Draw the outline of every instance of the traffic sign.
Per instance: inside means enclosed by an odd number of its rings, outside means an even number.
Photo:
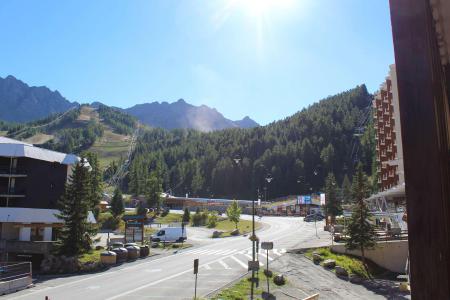
[[[200,259],[194,259],[194,274],[198,274],[199,260]]]
[[[258,271],[260,266],[259,263],[259,261],[248,261],[248,271]]]
[[[272,250],[273,248],[273,242],[262,242],[261,244],[261,248],[264,250]]]

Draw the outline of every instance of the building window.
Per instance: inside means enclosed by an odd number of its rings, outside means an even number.
[[[31,230],[31,241],[43,241],[44,235],[44,228],[42,227],[32,227]]]

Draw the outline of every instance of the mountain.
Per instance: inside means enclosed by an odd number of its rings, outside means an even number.
[[[242,119],[243,120],[234,121],[234,123],[238,126],[236,127],[243,128],[253,128],[258,126],[260,125],[249,117],[247,116]]]
[[[63,112],[75,106],[78,106],[78,103],[72,103],[65,98],[57,91],[52,91],[46,87],[31,87],[12,76],[8,76],[5,78],[0,78],[0,107],[2,108],[0,111],[0,120],[3,120],[11,122],[25,122],[45,118],[52,114]]]
[[[125,110],[126,112],[135,117],[143,123],[152,126],[166,129],[185,128],[194,129],[205,132],[230,128],[249,128],[259,126],[257,123],[248,117],[238,121],[233,121],[226,118],[216,110],[205,105],[196,106],[186,103],[182,98],[176,102],[172,103],[163,102],[161,103],[157,102],[141,104],[136,105]]]
[[[183,195],[187,192],[193,196],[235,199],[256,199],[258,189],[265,197],[265,187],[269,199],[287,195],[307,194],[323,191],[325,179],[330,172],[336,176],[339,186],[345,176],[351,177],[358,162],[362,162],[366,173],[370,174],[373,156],[375,149],[373,130],[366,120],[370,120],[372,96],[368,92],[364,84],[349,90],[322,100],[285,119],[263,126],[247,129],[235,128],[204,133],[193,130],[176,130],[170,131],[159,128],[152,128],[143,132],[139,138],[128,175],[128,193],[137,194],[144,194],[147,187],[145,177],[154,176],[161,179],[164,190],[171,189],[175,195]],[[365,128],[363,135],[355,135],[356,129]],[[268,184],[265,179],[269,174],[274,179]]]

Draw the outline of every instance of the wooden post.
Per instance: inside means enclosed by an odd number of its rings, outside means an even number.
[[[399,99],[403,147],[404,168],[406,185],[411,285],[412,299],[450,299],[450,294],[450,234],[449,152],[448,129],[448,99],[449,87],[448,69],[443,68],[440,59],[435,27],[429,0],[390,0],[390,5]]]

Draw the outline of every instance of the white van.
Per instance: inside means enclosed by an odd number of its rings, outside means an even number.
[[[186,240],[187,239],[186,228],[178,227],[169,227],[161,229],[160,230],[151,236],[152,240],[152,241],[159,242],[181,242]]]

